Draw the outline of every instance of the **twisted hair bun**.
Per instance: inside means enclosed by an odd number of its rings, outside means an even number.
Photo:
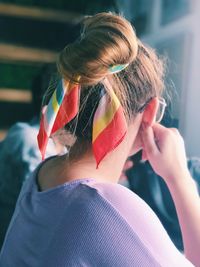
[[[80,39],[73,43],[66,46],[60,54],[58,62],[58,68],[61,75],[65,78],[72,80],[76,80],[77,75],[81,77],[79,82],[83,85],[94,85],[101,81],[105,76],[109,74],[109,68],[114,65],[132,63],[137,56],[138,46],[137,38],[132,26],[127,20],[120,16],[109,13],[99,13],[99,14],[86,18],[83,22],[83,31]]]

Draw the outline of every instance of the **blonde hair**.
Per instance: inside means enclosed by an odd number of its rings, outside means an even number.
[[[113,89],[120,101],[128,120],[137,114],[140,108],[151,98],[156,96],[160,96],[164,88],[164,84],[163,80],[164,72],[163,61],[158,57],[153,49],[144,45],[141,41],[137,39],[135,32],[131,24],[124,17],[110,13],[100,13],[93,16],[85,18],[83,22],[83,29],[79,39],[73,43],[66,46],[60,54],[57,65],[59,73],[61,77],[75,81],[77,76],[81,76],[79,82],[81,84],[80,107],[78,118],[65,127],[65,131],[71,131],[76,123],[75,135],[78,141],[74,144],[87,143],[91,143],[92,125],[92,121],[95,110],[101,97],[101,92],[103,89],[109,93],[109,90]],[[119,64],[129,64],[127,68],[118,73],[111,74],[108,68]]]

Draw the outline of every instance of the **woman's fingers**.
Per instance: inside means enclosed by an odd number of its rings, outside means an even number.
[[[156,143],[155,138],[154,132],[152,127],[150,126],[148,126],[143,123],[142,128],[141,135],[144,149],[147,156],[147,157],[152,154],[156,154],[160,151],[159,150]]]
[[[171,177],[179,177],[178,173],[182,170],[182,174],[187,168],[187,163],[184,144],[182,137],[176,129],[167,128],[161,125],[155,123],[154,125],[150,126],[146,126],[144,125],[141,129],[141,136],[143,143],[144,150],[144,154],[146,154],[149,161],[155,172],[159,175],[164,178],[165,181],[171,181]]]
[[[147,161],[148,160],[145,150],[143,148],[142,153],[142,161]]]

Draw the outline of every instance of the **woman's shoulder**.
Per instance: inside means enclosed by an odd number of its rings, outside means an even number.
[[[103,182],[99,182],[93,179],[88,180],[80,182],[78,186],[79,190],[75,198],[70,212],[72,221],[68,222],[70,217],[66,216],[67,223],[70,228],[77,229],[72,231],[77,239],[81,240],[87,236],[89,244],[95,248],[96,242],[103,243],[101,248],[103,254],[105,248],[111,252],[116,251],[118,256],[124,251],[124,243],[131,248],[131,252],[126,252],[126,257],[130,259],[130,262],[135,264],[140,257],[146,262],[151,262],[153,267],[162,263],[162,266],[169,266],[168,263],[171,262],[171,266],[180,266],[181,263],[186,264],[184,266],[191,266],[185,258],[176,248],[172,242],[157,216],[149,206],[139,197],[127,188],[119,184]],[[70,214],[69,211],[65,214]],[[148,256],[145,259],[144,255]],[[93,242],[91,238],[95,239]]]
[[[98,262],[97,266],[102,266],[102,260],[110,264],[106,266],[136,266],[140,263],[144,267],[147,263],[151,266],[160,266],[160,262],[164,266],[168,266],[169,259],[172,255],[172,266],[179,266],[178,263],[185,261],[172,243],[157,217],[144,201],[128,189],[118,184],[99,182],[93,179],[82,179],[71,183],[71,188],[70,193],[63,204],[63,216],[62,226],[57,234],[59,237],[59,244],[63,247],[70,248],[64,251],[63,257],[66,257],[66,251],[68,259],[74,259],[75,255],[80,258],[89,255],[87,260]],[[113,257],[107,255],[114,255]]]
[[[120,184],[107,182],[103,182],[97,181],[93,179],[93,180],[84,185],[88,187],[88,190],[95,191],[97,196],[104,201],[108,203],[111,207],[124,212],[127,208],[129,205],[131,209],[135,211],[139,209],[141,213],[141,209],[149,210],[152,211],[150,207],[146,204],[146,202],[141,199],[138,195],[133,192],[128,188]]]
[[[105,227],[105,221],[110,221],[114,225],[118,224],[118,228],[123,225],[123,232],[125,228],[128,234],[138,236],[148,247],[156,235],[159,234],[165,239],[167,243],[171,242],[166,232],[155,213],[153,211],[142,199],[129,189],[119,184],[100,182],[91,179],[85,182],[80,183],[75,192],[76,200],[73,196],[73,202],[74,207],[73,210],[79,211],[74,216],[80,215],[80,212],[87,214],[86,223],[93,221],[93,226],[96,223],[102,222]],[[160,246],[158,241],[157,243],[158,247]]]
[[[67,254],[67,259],[80,259],[87,258],[87,262],[95,262],[98,266],[102,266],[106,262],[107,266],[134,266],[139,261],[143,262],[143,267],[148,262],[152,263],[152,266],[158,266],[152,252],[146,247],[141,238],[134,229],[134,226],[128,222],[126,211],[126,206],[128,203],[124,202],[124,212],[121,211],[112,198],[108,198],[107,194],[114,195],[118,193],[119,205],[122,205],[123,199],[120,199],[120,192],[124,191],[127,193],[126,189],[119,185],[98,182],[93,179],[84,179],[77,181],[76,186],[72,186],[75,182],[71,183],[71,188],[69,196],[63,204],[63,219],[56,236],[59,237],[59,243],[62,248],[64,247],[67,249],[63,251],[63,255],[59,253],[58,258],[66,258],[66,252]]]

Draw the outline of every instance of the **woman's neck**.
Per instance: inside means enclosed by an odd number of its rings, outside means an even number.
[[[70,160],[66,161],[65,169],[66,179],[69,180],[74,180],[82,178],[92,178],[98,180],[98,181],[111,182],[117,183],[120,177],[126,158],[123,161],[116,158],[108,157],[107,157],[102,161],[98,167],[97,169],[96,165],[96,161],[91,153],[87,154],[79,160],[74,161]]]
[[[39,187],[41,191],[47,190],[63,184],[67,182],[74,181],[79,179],[92,178],[98,181],[102,182],[106,182],[117,183],[121,174],[123,167],[124,163],[120,162],[116,160],[111,162],[105,159],[100,164],[98,170],[96,167],[96,163],[93,157],[85,156],[78,161],[71,161],[64,155],[52,159],[48,161],[43,165],[38,174],[37,180]]]
[[[67,155],[59,156],[54,159],[47,161],[41,169],[38,175],[38,182],[42,190],[54,187],[70,181],[87,178],[92,178],[104,182],[108,182],[117,183],[120,177],[125,163],[130,153],[130,149],[132,146],[135,137],[132,133],[129,137],[128,133],[122,142],[112,152],[108,153],[104,159],[100,163],[98,168],[96,168],[96,163],[95,159],[93,155],[92,149],[88,150],[84,155],[80,156],[80,159],[72,159]]]

